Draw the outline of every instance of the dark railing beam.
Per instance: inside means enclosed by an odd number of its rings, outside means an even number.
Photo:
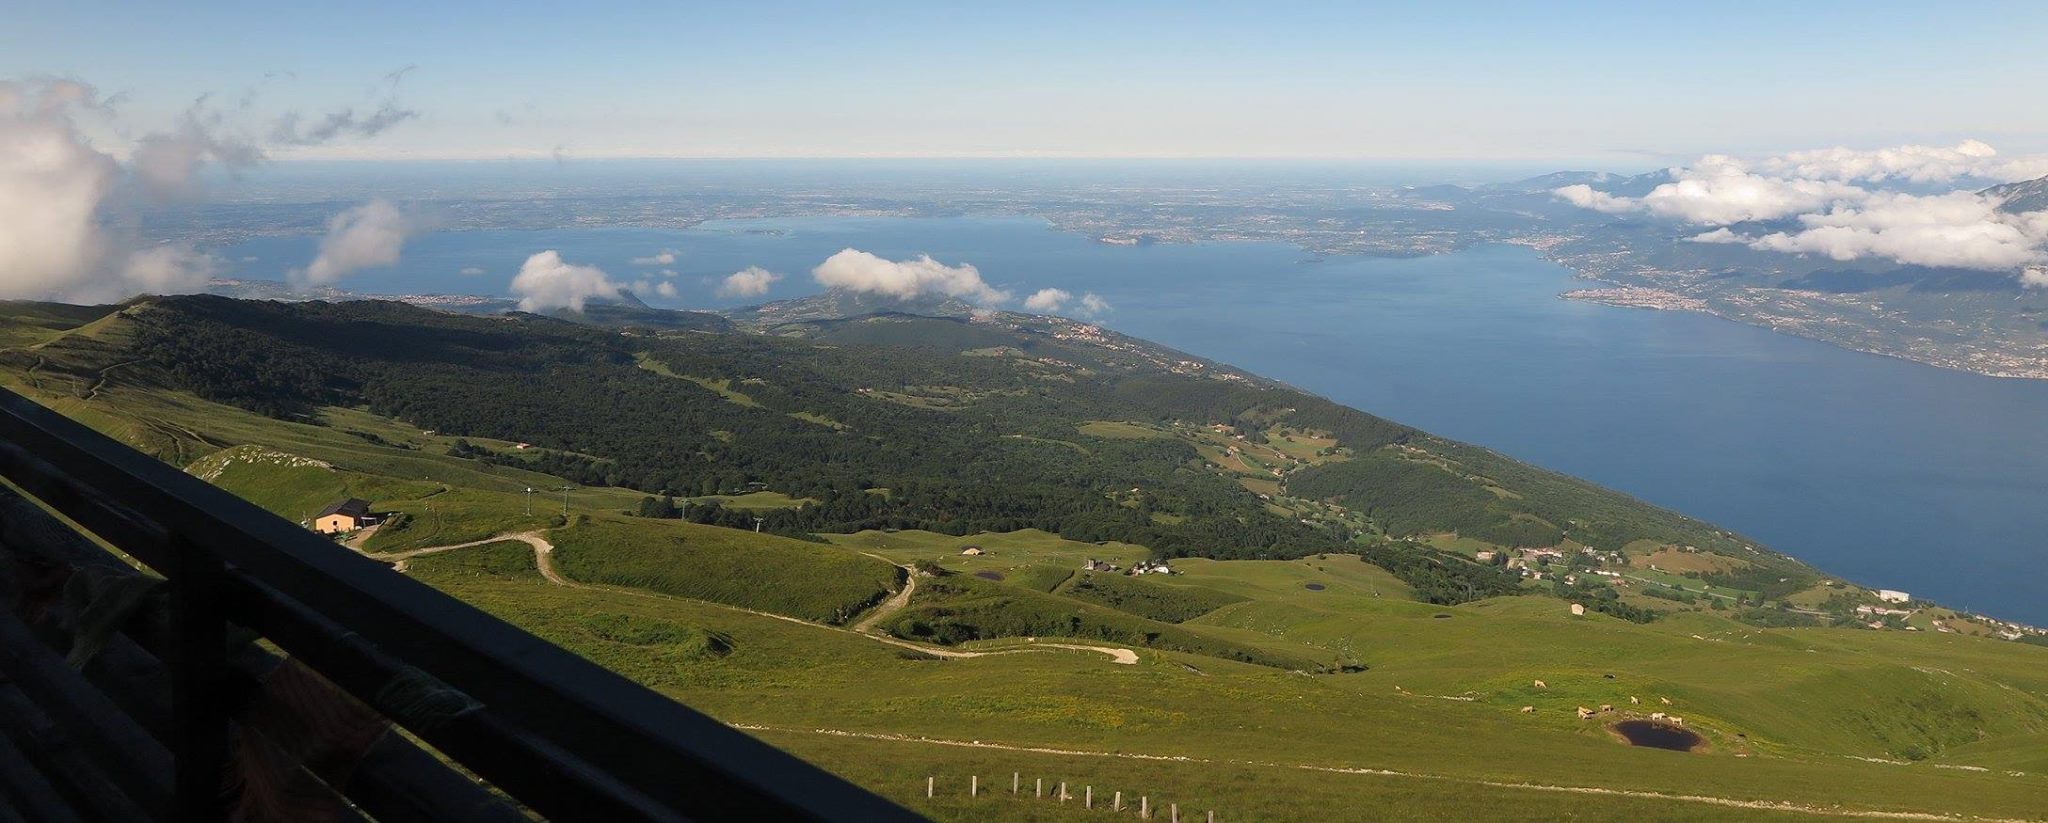
[[[225,604],[227,618],[256,630],[348,691],[382,711],[375,686],[414,665],[481,703],[483,708],[435,728],[407,728],[542,813],[580,817],[598,808],[617,810],[621,819],[668,819],[694,816],[853,820],[917,819],[910,812],[375,562],[348,552],[248,503],[9,392],[0,391],[0,474],[116,547],[176,580],[181,576],[176,540],[188,540],[220,565],[215,602]],[[193,618],[212,619],[195,604]]]
[[[224,771],[229,750],[229,718],[226,670],[227,621],[222,600],[226,571],[222,562],[187,539],[175,538],[169,547],[173,564],[168,575],[171,592],[173,648],[172,660],[173,750],[176,766],[176,819],[205,820],[224,816]]]

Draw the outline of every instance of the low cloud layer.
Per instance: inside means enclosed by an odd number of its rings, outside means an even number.
[[[651,278],[642,278],[634,283],[631,290],[638,296],[652,295],[665,299],[673,300],[680,296],[680,291],[674,283],[666,280],[658,280]]]
[[[1871,183],[1900,182],[1924,184],[1947,184],[1962,180],[1977,180],[1998,183],[2034,179],[2048,174],[2048,155],[2001,157],[1993,146],[1978,140],[1966,140],[1954,147],[1910,145],[1863,151],[1842,147],[1796,152],[1764,159],[1758,163],[1760,170],[1777,177]]]
[[[1072,298],[1071,293],[1065,290],[1056,288],[1045,288],[1034,293],[1025,299],[1023,305],[1027,310],[1036,311],[1056,312],[1068,301]]]
[[[1967,191],[1945,195],[1925,196],[1880,193],[1855,206],[1841,206],[1824,213],[1800,215],[1800,231],[1769,233],[1748,242],[1751,249],[1824,255],[1839,262],[1876,257],[1912,265],[1956,267],[1989,270],[2011,270],[2048,260],[2048,211],[2014,214],[2000,211],[1998,200]]]
[[[1027,297],[1023,304],[1027,310],[1051,313],[1065,313],[1081,317],[1092,317],[1108,311],[1110,307],[1108,302],[1092,292],[1083,294],[1077,301],[1071,292],[1057,288],[1043,288]]]
[[[780,280],[782,276],[757,266],[750,267],[726,276],[715,291],[719,297],[757,297],[767,294],[772,284]]]
[[[867,252],[847,248],[833,255],[812,271],[816,281],[827,287],[908,299],[930,294],[937,294],[964,299],[986,307],[1010,300],[1011,293],[989,286],[973,265],[949,266],[936,261],[927,254],[911,260],[891,261]]]
[[[386,200],[378,199],[345,211],[330,219],[327,233],[320,243],[317,256],[305,270],[294,273],[293,280],[313,284],[330,284],[360,269],[391,265],[399,260],[401,248],[409,229],[408,222],[398,208]]]
[[[676,262],[678,253],[671,249],[665,249],[656,254],[645,257],[633,258],[630,263],[636,266],[663,266],[672,265]]]
[[[581,312],[589,300],[596,298],[617,298],[623,288],[621,284],[611,281],[602,270],[594,266],[570,264],[563,260],[558,251],[548,250],[531,255],[523,264],[510,285],[511,292],[520,298],[519,309],[530,312],[541,312],[563,308]]]
[[[2010,182],[2048,175],[2048,156],[2003,157],[1982,141],[1968,141],[1953,147],[1905,146],[1876,150],[1822,149],[1751,160],[1713,154],[1690,166],[1670,170],[1672,179],[1639,198],[1616,196],[1582,184],[1555,189],[1552,195],[1573,205],[1605,213],[1641,213],[1710,229],[1689,237],[1692,242],[1741,244],[1760,251],[1824,255],[1839,262],[1871,258],[1911,265],[2014,271],[2048,262],[2048,212],[2014,214],[2002,210],[2000,200],[1965,189],[1927,194],[1929,186]],[[1791,221],[1797,228],[1740,233],[1732,225]]]

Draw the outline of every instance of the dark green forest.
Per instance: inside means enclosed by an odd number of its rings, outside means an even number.
[[[1357,458],[1301,470],[1288,477],[1288,493],[1353,507],[1390,536],[1453,532],[1504,545],[1554,545],[1566,538],[1607,550],[1645,538],[1773,562],[1733,535],[1608,490],[1436,437],[1278,384],[1216,369],[1186,374],[1165,366],[1190,356],[1120,336],[1103,343],[1066,339],[1020,315],[1003,324],[899,314],[824,322],[758,335],[703,322],[595,325],[527,314],[487,317],[451,314],[391,302],[283,303],[194,296],[157,299],[130,308],[138,328],[131,352],[177,388],[270,416],[317,423],[323,406],[358,407],[448,435],[532,443],[517,453],[458,443],[456,456],[533,468],[581,483],[638,489],[652,498],[640,514],[746,527],[758,513],[766,530],[793,536],[867,529],[925,529],[952,534],[1039,528],[1074,540],[1135,542],[1167,557],[1286,558],[1359,549],[1349,534],[1278,514],[1179,439],[1096,439],[1077,430],[1091,420],[1230,426],[1255,442],[1271,424],[1330,433]],[[684,512],[661,505],[665,497],[730,493],[759,487],[815,502],[801,507],[741,513],[698,504]],[[1449,603],[1499,588],[1492,580],[1464,572],[1420,586]]]

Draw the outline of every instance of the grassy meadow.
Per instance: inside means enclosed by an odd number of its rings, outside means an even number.
[[[1058,820],[1102,812],[1116,792],[1220,820],[1813,820],[1876,812],[1942,820],[2048,820],[2048,648],[1955,633],[1755,627],[1714,611],[1677,611],[1645,625],[1594,613],[1575,617],[1557,597],[1498,597],[1449,606],[1419,602],[1409,584],[1349,553],[1276,560],[1173,559],[1174,575],[1126,576],[1080,570],[1090,558],[1126,567],[1151,555],[1144,545],[1071,541],[1036,529],[954,536],[913,530],[820,535],[821,543],[627,515],[642,495],[621,489],[571,488],[565,518],[559,477],[448,455],[454,439],[356,409],[322,408],[315,420],[271,419],[127,377],[105,351],[118,322],[63,331],[78,319],[43,312],[0,323],[1,383],[295,520],[343,494],[404,515],[368,540],[368,552],[399,552],[537,530],[556,546],[550,560],[576,587],[546,581],[528,544],[506,540],[408,559],[405,573],[925,814],[943,820]],[[1189,438],[1256,473],[1272,465],[1343,462],[1312,432],[1273,430],[1258,451],[1177,426],[1099,421],[1074,433],[1084,448],[1107,439]],[[1680,716],[1707,744],[1691,753],[1624,746],[1606,724],[1654,712]],[[1650,545],[1631,574],[1698,587],[1684,563],[1727,563]],[[870,635],[848,629],[909,581],[917,592]],[[1027,796],[1037,779],[1068,783],[1067,803]],[[1133,665],[1059,643],[1134,650]],[[1443,548],[1474,552],[1491,545],[1445,535]],[[966,797],[968,776],[979,775],[986,796]],[[1021,775],[1027,797],[1008,794],[1011,774]],[[1083,787],[1095,788],[1096,810],[1081,809]],[[1583,721],[1577,707],[1615,709]],[[749,494],[764,506],[801,502]],[[937,573],[906,578],[899,563]]]

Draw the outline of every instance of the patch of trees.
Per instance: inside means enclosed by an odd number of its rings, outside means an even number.
[[[1165,584],[1115,573],[1091,573],[1083,572],[1058,593],[1066,596],[1167,623],[1181,623],[1247,598],[1202,587]]]
[[[1563,538],[1561,530],[1531,514],[1515,500],[1500,497],[1474,481],[1434,464],[1382,452],[1302,470],[1289,477],[1286,489],[1297,497],[1332,500],[1366,514],[1394,535],[1403,536],[1446,531],[1504,546],[1553,546]]]
[[[1704,573],[1697,577],[1712,586],[1760,592],[1763,600],[1779,599],[1811,587],[1819,579],[1811,572],[1799,567],[1753,565],[1722,572]]]
[[[1648,597],[1690,604],[1697,603],[1697,595],[1687,591],[1652,585],[1645,585],[1641,588],[1640,593]]]
[[[902,638],[945,644],[1004,637],[1066,637],[1141,647],[1181,651],[1285,669],[1332,670],[1321,663],[1291,655],[1203,635],[1178,626],[1046,594],[1008,587],[958,575],[920,582],[917,600],[891,628],[891,632]]]
[[[1441,605],[1452,605],[1493,597],[1524,593],[1518,576],[1500,567],[1475,563],[1455,554],[1439,551],[1422,544],[1409,541],[1397,541],[1389,543],[1370,544],[1355,548],[1363,561],[1384,569],[1407,584],[1423,602]]]
[[[1620,599],[1619,593],[1612,587],[1604,584],[1590,584],[1570,585],[1558,580],[1554,587],[1554,592],[1558,597],[1581,605],[1590,610],[1637,623],[1650,623],[1660,616],[1656,611],[1628,603]]]
[[[1736,612],[1732,617],[1743,622],[1761,627],[1772,628],[1810,627],[1821,625],[1820,621],[1811,615],[1793,611],[1788,608],[1772,608],[1759,606],[1744,608]]]
[[[1605,549],[1642,537],[1702,546],[1727,544],[1707,527],[1611,492],[1456,444],[1274,384],[1241,383],[1168,373],[1116,352],[1030,332],[911,318],[842,335],[829,346],[802,339],[728,333],[629,334],[529,314],[483,319],[376,301],[286,304],[199,296],[158,299],[138,313],[134,351],[171,384],[211,399],[279,417],[298,417],[326,405],[355,406],[453,436],[529,442],[536,448],[513,456],[458,443],[461,456],[540,471],[581,484],[632,488],[653,497],[733,492],[758,484],[817,504],[754,513],[691,505],[688,519],[774,532],[787,535],[892,528],[959,534],[1037,528],[1079,540],[1146,544],[1165,557],[1286,558],[1351,550],[1344,534],[1275,514],[1233,480],[1208,469],[1184,441],[1091,439],[1075,431],[1085,421],[1229,422],[1251,436],[1276,423],[1332,433],[1360,458],[1298,472],[1289,482],[1295,495],[1339,500],[1367,512],[1396,535],[1450,531],[1505,545],[1553,545],[1562,532]],[[1009,357],[960,356],[957,347],[1007,341],[1010,348],[1084,367],[1062,371]],[[1449,459],[1456,471],[1373,451],[1394,443],[1416,445]],[[970,400],[940,410],[882,398],[920,395],[933,386]],[[637,365],[644,355],[675,374],[721,382],[744,400]],[[1471,581],[1451,574],[1438,596],[1453,599]],[[1513,493],[1499,496],[1463,474],[1489,477]],[[950,336],[923,336],[935,322],[952,323]],[[881,345],[867,340],[927,339],[923,345]]]

